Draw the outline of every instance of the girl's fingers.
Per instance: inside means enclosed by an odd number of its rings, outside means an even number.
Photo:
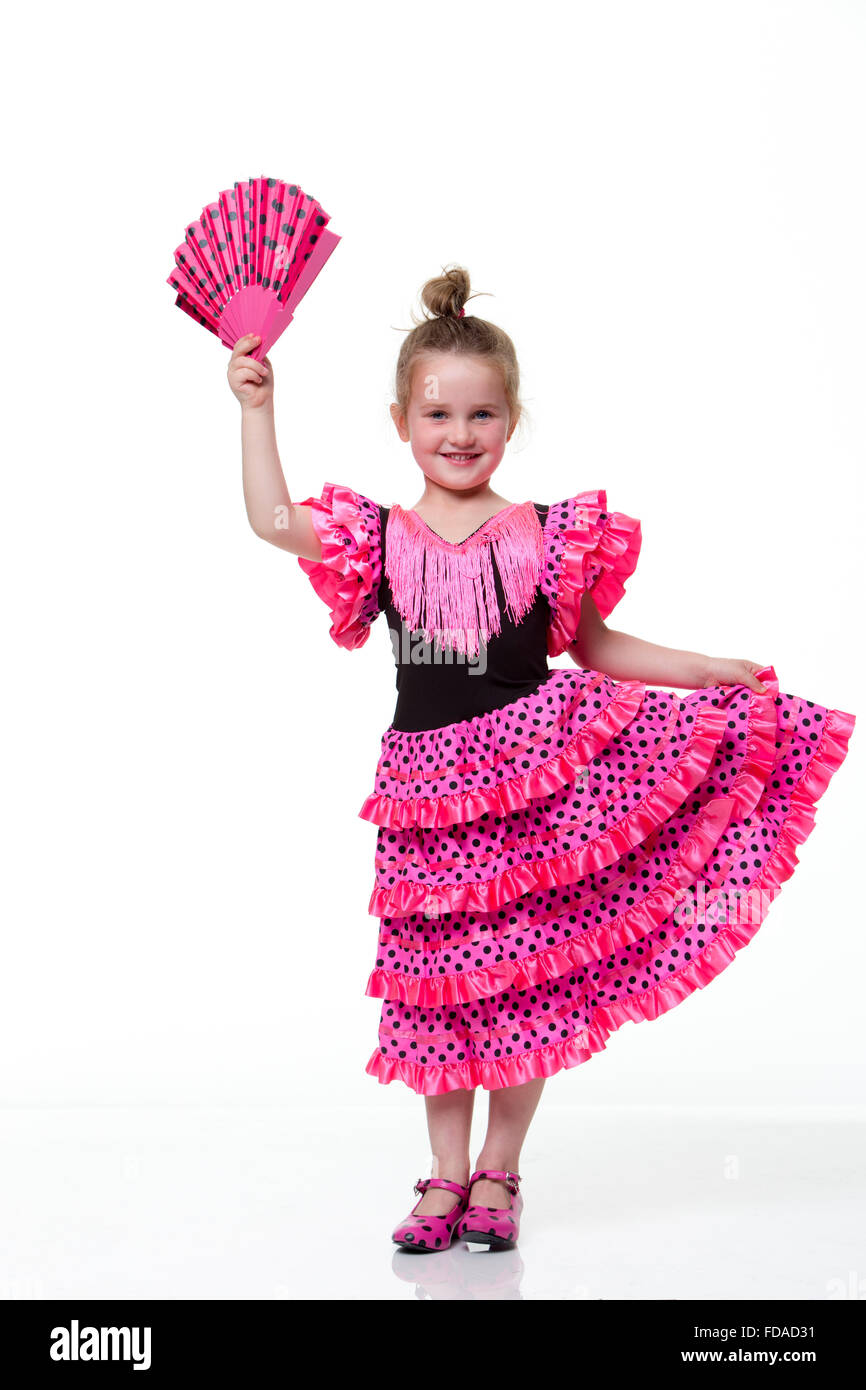
[[[251,368],[243,367],[236,374],[236,380],[239,384],[252,381],[258,384],[262,384],[263,377]]]
[[[232,359],[232,369],[241,366],[245,366],[250,367],[267,375],[268,367],[251,357],[247,356],[241,356]]]
[[[726,659],[716,664],[714,668],[714,675],[709,683],[725,686],[731,686],[741,684],[758,693],[765,693],[769,689],[758,677],[756,673],[763,668],[761,664],[740,659]]]
[[[763,668],[766,663],[748,662],[748,668],[750,672],[754,677],[757,685],[763,689],[767,689],[766,688],[758,677],[757,673]]]
[[[764,693],[767,688],[759,679],[756,674],[758,670],[762,669],[760,664],[753,662],[744,662],[747,674],[747,679],[743,682],[758,693]]]
[[[231,357],[233,362],[252,352],[261,341],[260,336],[249,334],[237,340],[232,351]]]

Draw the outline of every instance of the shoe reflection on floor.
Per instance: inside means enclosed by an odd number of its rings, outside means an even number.
[[[447,1250],[422,1255],[397,1249],[393,1255],[392,1268],[398,1279],[415,1284],[415,1297],[421,1300],[523,1300],[520,1288],[525,1268],[518,1248],[496,1252],[483,1246],[472,1247],[465,1242],[456,1240]]]

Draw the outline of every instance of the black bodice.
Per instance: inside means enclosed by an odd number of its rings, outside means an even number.
[[[551,672],[547,662],[547,634],[552,612],[540,585],[531,608],[517,624],[507,614],[500,575],[492,551],[491,559],[502,630],[481,647],[477,657],[468,657],[435,643],[424,642],[419,632],[411,634],[395,606],[386,572],[386,536],[389,508],[380,506],[382,549],[381,577],[378,596],[379,609],[386,614],[395,659],[397,699],[392,727],[401,732],[419,732],[488,713],[536,691]],[[548,507],[533,503],[543,527]]]

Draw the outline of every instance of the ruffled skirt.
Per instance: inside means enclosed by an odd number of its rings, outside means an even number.
[[[359,814],[378,825],[374,887],[368,908],[379,921],[377,958],[365,994],[382,999],[378,1044],[365,1070],[384,1084],[399,1079],[419,1094],[438,1094],[461,1088],[501,1089],[587,1061],[624,1022],[656,1018],[711,981],[754,936],[814,825],[816,804],[845,756],[856,716],[781,692],[772,666],[758,673],[768,690],[761,695],[742,685],[701,689],[683,696],[587,670],[554,670],[538,691],[488,715],[416,734],[386,730],[373,791]]]

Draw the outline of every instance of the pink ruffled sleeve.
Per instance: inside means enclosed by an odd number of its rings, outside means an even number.
[[[560,655],[575,639],[579,622],[581,597],[590,592],[602,618],[606,618],[623,596],[625,582],[635,569],[641,545],[641,529],[639,520],[623,513],[608,511],[605,490],[594,490],[580,493],[550,507],[544,527],[544,564],[542,583],[551,611],[551,620],[548,629],[548,655]]]
[[[370,626],[379,612],[378,596],[381,577],[381,522],[378,504],[346,487],[326,482],[320,498],[308,497],[300,505],[311,507],[311,520],[322,546],[322,561],[313,561],[298,556],[299,566],[309,578],[314,590],[329,608],[331,619],[330,636],[337,645],[350,649],[360,647],[368,639]]]

